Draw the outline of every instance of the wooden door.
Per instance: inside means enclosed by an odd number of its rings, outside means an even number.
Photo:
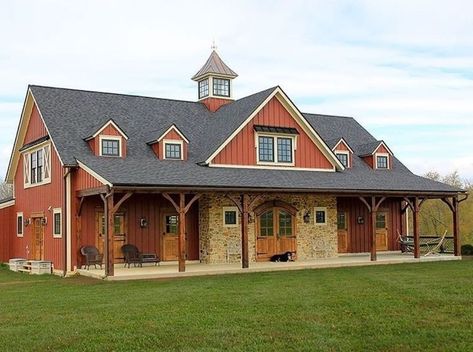
[[[120,263],[124,261],[123,254],[121,248],[126,242],[126,230],[125,213],[116,213],[114,219],[114,230],[113,251],[115,263]],[[99,251],[99,253],[104,254],[105,247],[104,242],[106,237],[105,230],[105,220],[104,213],[100,211],[101,212],[96,212],[96,246]]]
[[[341,253],[347,253],[348,251],[348,213],[345,211],[339,211],[337,215],[338,240],[338,252]]]
[[[388,250],[388,213],[385,211],[379,211],[381,212],[377,212],[376,219],[376,249],[380,251],[387,250]]]
[[[296,241],[295,220],[293,216],[285,210],[278,207],[274,207],[258,216],[257,223],[257,240],[256,244],[257,260],[262,261],[269,260],[273,255],[288,252],[296,253]]]
[[[162,235],[163,233],[162,258],[165,261],[169,261],[178,260],[178,237],[179,221],[179,217],[177,213],[168,213],[163,215],[163,228]]]
[[[33,225],[32,248],[32,259],[35,260],[44,260],[44,227],[42,223],[42,218],[33,218]]]

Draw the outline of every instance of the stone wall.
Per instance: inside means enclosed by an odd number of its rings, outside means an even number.
[[[280,200],[288,203],[298,209],[296,218],[297,252],[297,260],[306,260],[337,256],[337,210],[336,197],[310,194],[298,194],[261,194],[261,198],[255,203],[255,207],[267,201]],[[223,207],[235,205],[222,193],[205,193],[199,200],[199,227],[201,260],[206,263],[241,262],[241,256],[241,230],[240,226],[236,227],[223,227]],[[249,225],[249,258],[250,262],[256,261],[256,221],[254,213],[250,213],[251,221]],[[314,212],[314,207],[327,207],[327,225],[315,225]],[[303,218],[307,211],[311,214],[309,223],[305,223]],[[241,223],[241,215],[238,222]]]

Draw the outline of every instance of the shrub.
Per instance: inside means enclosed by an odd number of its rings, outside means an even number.
[[[473,245],[467,244],[461,246],[461,254],[464,255],[473,255]]]

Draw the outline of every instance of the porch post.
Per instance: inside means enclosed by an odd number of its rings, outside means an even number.
[[[414,198],[413,210],[413,221],[414,243],[414,258],[420,258],[420,231],[419,214],[420,206],[418,197]]]
[[[186,240],[185,236],[186,226],[186,222],[185,199],[185,193],[181,192],[179,195],[179,227],[178,250],[179,255],[178,260],[178,272],[185,272],[186,248]]]
[[[105,276],[114,276],[114,262],[113,243],[114,221],[114,215],[113,211],[114,205],[114,194],[112,193],[106,197],[106,204],[104,213],[105,221],[106,232],[105,251],[106,255],[105,270]]]
[[[242,268],[249,268],[249,257],[248,238],[248,234],[249,212],[249,194],[242,194],[242,222],[241,226],[242,226],[241,230],[242,252]]]
[[[377,259],[376,244],[376,218],[377,212],[376,201],[376,197],[372,195],[371,200],[371,257],[371,261],[376,261]]]
[[[457,256],[461,256],[461,237],[459,229],[459,203],[458,196],[454,196],[452,200],[453,210],[452,209],[453,217],[453,226],[454,248],[454,255]]]

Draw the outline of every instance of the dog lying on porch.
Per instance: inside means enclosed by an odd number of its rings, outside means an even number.
[[[289,251],[282,254],[277,254],[272,256],[270,259],[271,262],[285,262],[294,261],[292,252],[291,254]]]

